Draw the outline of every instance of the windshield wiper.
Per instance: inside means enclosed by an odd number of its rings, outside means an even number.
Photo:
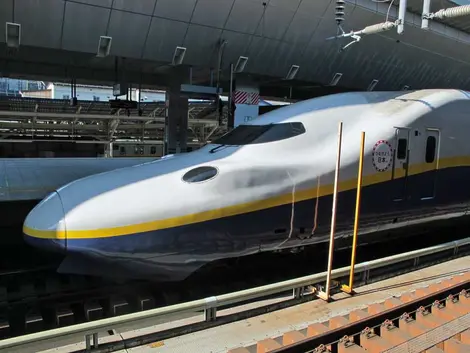
[[[209,153],[214,153],[219,149],[226,146],[225,144],[221,144],[221,145],[215,147],[210,150]]]
[[[238,147],[238,145],[230,145],[222,144],[218,146],[213,148],[208,152],[210,153],[214,153],[218,151],[220,149],[224,147],[226,148],[231,147]]]

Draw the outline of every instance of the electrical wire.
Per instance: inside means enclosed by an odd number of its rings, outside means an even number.
[[[390,3],[390,4],[387,11],[385,22],[388,22],[388,19],[391,8],[395,1],[396,0],[392,0]]]
[[[388,22],[388,19],[390,11],[392,5],[394,4],[395,0],[371,0],[372,2],[377,3],[386,3],[390,1],[390,4],[387,11],[385,22]]]

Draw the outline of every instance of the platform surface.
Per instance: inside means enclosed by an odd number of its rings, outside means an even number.
[[[275,337],[292,330],[301,330],[313,323],[326,321],[330,318],[339,315],[345,315],[351,311],[365,308],[371,304],[383,301],[390,297],[414,290],[470,270],[470,255],[443,263],[357,288],[355,296],[351,297],[344,293],[334,294],[332,303],[327,303],[321,300],[316,300],[250,318],[204,330],[125,350],[118,352],[147,353],[145,352],[200,353],[207,352],[213,353],[226,352],[231,349],[242,346],[248,346],[266,338]],[[182,318],[176,322],[160,323],[154,326],[141,329],[131,330],[107,337],[100,338],[100,343],[110,342],[159,331],[202,320],[200,315]],[[82,343],[61,347],[41,352],[68,352],[84,348]],[[218,311],[219,316],[250,307],[259,306],[259,303]]]

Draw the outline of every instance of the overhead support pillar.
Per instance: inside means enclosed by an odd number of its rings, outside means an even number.
[[[104,152],[105,158],[113,158],[113,141],[109,141],[109,143],[104,145],[105,147],[104,146],[105,151]]]
[[[181,83],[175,80],[166,91],[166,100],[165,104],[166,108],[165,121],[165,130],[164,155],[187,152],[187,141],[188,119],[188,97],[181,97]]]
[[[259,113],[259,103],[260,99],[259,90],[259,86],[247,77],[242,76],[240,77],[237,76],[235,82],[232,98],[235,105],[234,120],[234,127],[252,120],[258,117]]]

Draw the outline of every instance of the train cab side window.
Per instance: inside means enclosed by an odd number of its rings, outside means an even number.
[[[150,150],[150,154],[156,154],[156,146],[151,146]]]
[[[273,124],[270,129],[269,129],[257,139],[252,142],[255,143],[265,143],[274,141],[278,141],[290,138],[304,133],[305,129],[302,123],[296,122],[291,123]]]
[[[407,151],[407,139],[400,139],[398,140],[397,155],[397,159],[401,160],[406,159]]]
[[[425,157],[426,163],[430,163],[434,162],[435,158],[436,146],[436,139],[434,136],[430,136],[427,138],[426,145],[426,152]]]
[[[217,140],[212,142],[212,144],[231,145],[244,145],[264,143],[278,141],[294,137],[303,134],[306,130],[302,123],[298,122],[288,122],[290,123],[285,123],[262,125],[240,125],[221,137]]]

